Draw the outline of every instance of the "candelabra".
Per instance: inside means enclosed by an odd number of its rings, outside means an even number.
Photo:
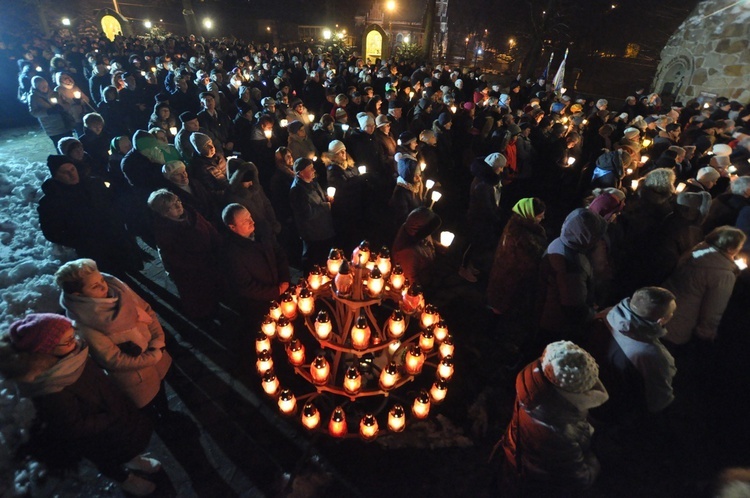
[[[360,437],[367,442],[375,439],[379,432],[379,417],[390,432],[402,432],[406,426],[408,405],[413,419],[426,419],[429,415],[431,406],[442,402],[446,397],[448,385],[454,371],[454,344],[445,321],[434,305],[426,304],[420,287],[409,282],[399,264],[392,265],[388,249],[383,247],[377,255],[371,252],[367,242],[363,241],[353,252],[351,259],[346,259],[340,249],[332,249],[324,269],[316,265],[305,278],[272,303],[256,337],[257,367],[263,389],[277,403],[281,414],[298,417],[307,430],[325,432],[334,437]],[[284,361],[280,353],[274,359],[272,343],[279,342],[285,352],[286,361],[303,382],[299,383],[306,392],[301,394],[282,386],[274,368],[274,361]],[[409,390],[404,387],[419,377],[416,389]],[[327,428],[322,426],[323,411],[328,418]],[[314,348],[316,353],[308,356],[307,352]],[[429,377],[427,372],[434,372],[434,379]]]

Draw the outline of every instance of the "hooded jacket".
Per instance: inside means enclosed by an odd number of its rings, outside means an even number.
[[[398,176],[396,180],[396,185],[389,201],[389,205],[392,211],[395,225],[397,227],[404,223],[409,213],[424,203],[424,188],[421,180],[415,181],[414,179],[418,165],[417,159],[414,153],[396,152],[395,157],[397,164]]]
[[[624,169],[621,151],[606,152],[597,158],[592,177],[591,188],[620,187],[621,179],[624,175]]]
[[[473,239],[488,238],[495,242],[501,233],[501,214],[499,205],[500,201],[502,184],[500,175],[495,173],[492,167],[486,163],[484,157],[478,157],[470,164],[470,171],[474,177],[470,187],[469,207],[467,213],[467,220],[471,228]]]
[[[550,243],[541,263],[539,288],[541,308],[540,327],[564,339],[574,339],[582,333],[581,327],[594,317],[593,271],[587,254],[604,235],[606,231],[606,221],[600,216],[585,208],[578,208],[569,214],[562,226],[561,236]]]
[[[258,170],[255,164],[237,159],[229,159],[227,168],[229,177],[229,188],[226,193],[224,206],[233,203],[238,203],[246,207],[255,221],[261,221],[269,226],[276,235],[281,231],[281,225],[277,220],[276,215],[270,201],[264,192],[259,180]],[[246,176],[250,177],[251,184],[247,187],[243,186]]]
[[[418,207],[409,213],[404,223],[399,229],[394,242],[392,251],[393,262],[401,265],[404,272],[404,276],[412,282],[416,282],[422,285],[429,285],[430,279],[430,267],[435,258],[435,247],[431,236],[440,226],[441,220],[433,211],[425,207]]]

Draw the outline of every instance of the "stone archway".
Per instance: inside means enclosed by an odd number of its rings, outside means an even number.
[[[692,58],[683,55],[679,55],[670,60],[663,68],[658,78],[654,90],[662,96],[672,97],[672,100],[677,101],[685,95],[685,91],[691,82],[694,68]]]

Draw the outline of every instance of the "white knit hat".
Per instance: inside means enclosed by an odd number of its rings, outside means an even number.
[[[485,157],[484,162],[494,169],[501,169],[505,167],[507,163],[505,156],[501,153],[495,152]]]
[[[175,161],[170,161],[165,164],[162,168],[162,173],[165,178],[169,178],[173,174],[177,172],[186,170],[186,166],[183,162],[178,160],[173,160]]]
[[[346,149],[345,144],[341,141],[337,140],[333,140],[329,143],[328,150],[329,152],[335,154],[339,152],[340,150],[344,150]]]
[[[359,125],[361,129],[365,129],[369,125],[375,125],[375,121],[371,114],[363,112],[357,113],[357,118]]]
[[[719,156],[730,156],[732,153],[732,149],[729,145],[725,144],[717,144],[713,146],[712,151],[714,155]]]
[[[554,385],[568,392],[581,393],[588,391],[594,387],[598,380],[599,368],[593,357],[586,351],[570,341],[559,341],[549,344],[545,349],[541,361],[542,370],[546,378]]]
[[[624,130],[624,137],[628,139],[629,140],[638,140],[638,139],[640,135],[640,130],[634,127],[630,127]]]

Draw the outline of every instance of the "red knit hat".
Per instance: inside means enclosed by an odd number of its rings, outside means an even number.
[[[62,315],[47,313],[33,313],[11,324],[9,332],[10,341],[18,350],[28,352],[51,353],[59,343],[64,333],[73,326],[72,321]]]
[[[615,215],[620,213],[624,207],[624,202],[620,201],[617,197],[609,193],[605,192],[595,198],[589,207],[590,210],[601,216],[608,221]]]

